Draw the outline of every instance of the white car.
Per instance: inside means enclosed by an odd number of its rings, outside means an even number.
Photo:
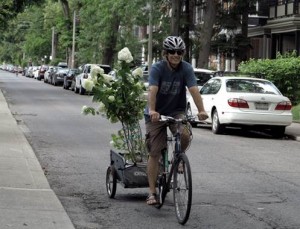
[[[84,81],[91,78],[90,72],[91,74],[91,68],[92,64],[86,64],[84,65],[79,67],[80,71],[82,68],[82,73],[78,74],[75,78],[75,81],[74,92],[83,95],[85,94],[85,90],[83,86],[84,85]],[[107,74],[111,71],[111,67],[108,65],[96,64],[103,69],[105,74]]]
[[[33,69],[33,78],[36,79],[38,78],[39,71],[41,67],[42,66],[37,66],[37,67]]]
[[[224,131],[226,126],[235,126],[257,128],[262,130],[269,129],[274,137],[282,137],[284,134],[286,126],[289,126],[292,122],[292,115],[291,111],[292,105],[290,101],[287,97],[283,96],[276,86],[268,80],[256,78],[232,76],[225,77],[215,77],[211,79],[202,87],[200,91],[203,101],[205,110],[209,117],[206,122],[212,124],[212,131],[216,134],[220,134]],[[187,115],[197,115],[197,109],[191,97],[188,97],[187,104]]]
[[[49,66],[44,75],[44,83],[48,83],[49,79],[49,75],[53,72],[54,68],[54,66]]]
[[[35,75],[33,75],[37,72],[35,71],[38,71],[38,67],[40,66],[31,66],[29,69],[28,73],[28,77],[33,78],[34,78]]]

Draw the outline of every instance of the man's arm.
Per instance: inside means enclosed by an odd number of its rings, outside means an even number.
[[[204,109],[202,98],[200,92],[199,94],[199,90],[197,86],[193,86],[188,89],[193,98],[193,99],[198,110],[198,114],[197,114],[199,119],[202,120],[204,120],[208,118],[208,116]]]
[[[158,121],[160,117],[160,115],[157,111],[156,113],[156,97],[158,90],[158,86],[155,86],[151,85],[148,90],[148,100],[149,114],[152,122]]]

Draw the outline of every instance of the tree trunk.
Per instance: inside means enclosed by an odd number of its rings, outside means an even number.
[[[190,60],[190,44],[189,40],[190,24],[190,12],[193,12],[191,11],[190,10],[190,0],[186,0],[185,3],[185,9],[186,9],[185,13],[185,17],[184,32],[184,39],[186,46],[186,54],[184,58],[185,60],[189,62]]]
[[[66,27],[67,31],[70,31],[72,28],[72,21],[70,13],[70,8],[68,2],[68,0],[60,0],[60,1],[62,5],[63,10],[65,19],[66,19]],[[67,53],[66,57],[69,68],[70,67],[72,62],[72,54],[71,56],[72,49],[72,45],[69,45],[67,48]]]
[[[62,5],[63,10],[65,18],[70,20],[71,16],[70,15],[70,10],[68,2],[68,0],[60,0]]]
[[[114,62],[113,58],[114,56],[114,50],[116,46],[117,42],[119,26],[120,24],[120,20],[118,16],[115,16],[113,21],[111,21],[111,28],[110,34],[107,38],[107,39],[104,43],[105,45],[103,53],[103,58],[102,62],[103,64],[107,64],[111,66]]]
[[[181,9],[180,5],[180,0],[172,0],[172,9],[171,26],[171,35],[177,36],[179,35],[180,19],[180,13],[181,13],[180,9]]]
[[[248,28],[249,8],[246,8],[243,12],[242,17],[242,21],[241,30],[243,38],[246,39],[248,38]],[[247,46],[240,48],[240,60],[243,61],[247,60],[248,58],[248,53],[249,47]]]
[[[210,47],[213,29],[213,25],[214,25],[216,19],[217,5],[218,1],[216,0],[209,0],[211,1],[206,1],[207,5],[204,9],[204,23],[201,32],[201,46],[199,52],[199,58],[197,63],[197,67],[204,68],[208,68],[208,63],[210,51]]]

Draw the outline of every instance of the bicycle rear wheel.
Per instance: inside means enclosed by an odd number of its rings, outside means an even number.
[[[187,156],[183,153],[178,157],[178,159],[174,167],[173,186],[173,193],[175,208],[176,216],[180,224],[184,225],[187,221],[189,217],[191,208],[192,198],[192,180],[191,169],[189,161]]]
[[[106,187],[107,193],[109,197],[110,198],[114,198],[116,193],[117,183],[117,174],[115,169],[113,165],[112,165],[107,168],[106,177]]]

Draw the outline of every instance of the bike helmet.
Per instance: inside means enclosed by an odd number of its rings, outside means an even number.
[[[166,50],[185,50],[185,44],[181,37],[173,36],[169,36],[164,40],[163,44],[163,48]]]

